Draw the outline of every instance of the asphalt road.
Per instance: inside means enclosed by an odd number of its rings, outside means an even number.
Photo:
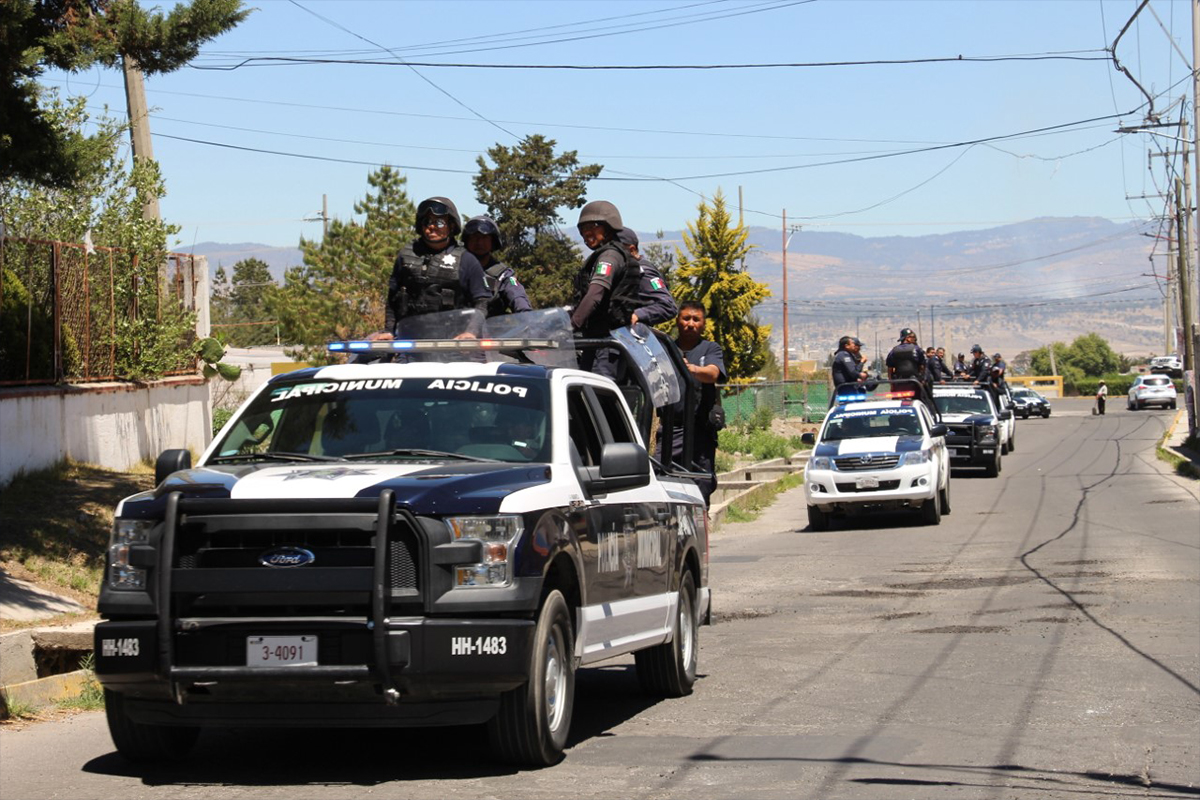
[[[936,528],[895,516],[856,520],[820,534],[807,532],[801,489],[786,494],[756,522],[725,526],[713,539],[712,571],[717,623],[701,631],[701,678],[690,698],[658,702],[640,696],[630,661],[581,671],[572,742],[565,761],[551,769],[518,772],[489,763],[484,736],[476,728],[423,731],[234,731],[206,734],[189,762],[150,770],[130,767],[114,753],[100,713],[0,731],[0,798],[181,798],[496,797],[1077,798],[1200,797],[1200,488],[1158,463],[1153,450],[1174,412],[1128,412],[1113,402],[1107,417],[1091,417],[1087,401],[1057,401],[1053,418],[1019,422],[1016,447],[996,480],[956,473],[952,485],[952,513]]]

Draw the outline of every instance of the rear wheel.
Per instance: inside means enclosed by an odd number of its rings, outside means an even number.
[[[922,521],[928,525],[936,525],[940,524],[942,512],[940,491],[935,496],[925,501],[920,510]]]
[[[1015,425],[1008,441],[1008,452],[1010,453],[1015,451]]]
[[[1169,408],[1173,410],[1176,409],[1177,405],[1177,401],[1173,400],[1169,403]]]
[[[690,571],[685,571],[680,584],[678,606],[672,641],[655,646],[635,653],[636,672],[642,689],[649,694],[666,697],[680,697],[690,694],[696,678],[698,658],[698,629],[699,621],[696,613],[694,580]]]
[[[199,734],[199,728],[192,726],[168,726],[136,722],[129,716],[126,697],[121,693],[105,689],[105,712],[110,734],[119,754],[127,760],[135,762],[155,762],[179,760],[186,756],[196,742]]]
[[[810,529],[814,531],[826,531],[829,527],[829,514],[823,511],[818,507],[810,504],[807,509],[809,524]]]
[[[489,738],[494,749],[506,762],[532,766],[547,766],[559,762],[566,743],[572,717],[575,683],[573,638],[568,605],[560,591],[554,589],[546,598],[539,614],[527,671],[529,678],[527,684],[502,694],[498,713],[488,724]]]

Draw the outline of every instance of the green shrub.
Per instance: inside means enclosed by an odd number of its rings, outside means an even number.
[[[225,425],[234,414],[234,409],[224,408],[218,407],[213,409],[212,420],[212,432],[215,438]]]
[[[1130,374],[1128,375],[1110,375],[1102,377],[1108,388],[1108,395],[1110,400],[1115,397],[1123,397],[1127,395],[1130,388],[1138,375]],[[1095,395],[1101,378],[1089,377],[1078,380],[1074,387],[1079,396],[1088,397]],[[1173,384],[1182,398],[1184,392],[1182,379],[1172,379]]]

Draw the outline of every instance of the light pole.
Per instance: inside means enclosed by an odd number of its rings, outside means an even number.
[[[787,382],[789,357],[788,346],[789,305],[788,300],[787,277],[787,248],[793,235],[799,231],[801,226],[797,225],[792,227],[789,232],[785,208],[782,215],[782,235],[783,239],[782,256],[783,332],[782,340],[783,348],[783,361],[782,374],[783,380]]]

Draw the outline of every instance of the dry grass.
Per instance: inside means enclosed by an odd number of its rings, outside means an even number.
[[[0,521],[4,534],[0,547],[0,568],[11,576],[73,599],[88,607],[95,607],[116,503],[124,497],[153,488],[153,467],[142,466],[131,472],[116,472],[89,465],[65,461],[51,468],[18,477],[0,492]]]

